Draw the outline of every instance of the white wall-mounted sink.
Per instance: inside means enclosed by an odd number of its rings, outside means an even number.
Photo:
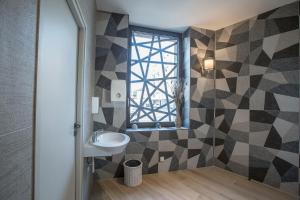
[[[114,132],[103,132],[96,136],[93,141],[92,136],[90,139],[90,144],[99,149],[109,154],[117,154],[123,152],[125,149],[130,140],[129,136],[125,134]]]

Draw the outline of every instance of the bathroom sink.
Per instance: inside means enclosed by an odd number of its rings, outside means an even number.
[[[93,141],[92,137],[91,136],[90,142],[92,145],[107,153],[112,154],[117,154],[123,152],[125,149],[130,140],[129,136],[125,134],[114,132],[103,132],[95,137]]]

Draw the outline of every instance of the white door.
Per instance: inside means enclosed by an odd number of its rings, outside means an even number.
[[[38,53],[37,87],[36,106],[36,125],[35,186],[35,200],[75,200],[75,140],[73,127],[76,120],[76,85],[77,63],[78,27],[65,0],[41,0],[39,30]]]

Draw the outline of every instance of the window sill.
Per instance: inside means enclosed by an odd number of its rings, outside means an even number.
[[[175,127],[163,127],[161,128],[139,128],[135,129],[131,128],[126,129],[126,132],[142,132],[157,131],[170,131],[183,130],[187,130],[190,128],[182,127],[179,128]]]

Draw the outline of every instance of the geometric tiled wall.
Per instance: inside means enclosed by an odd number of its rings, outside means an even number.
[[[245,176],[248,176],[249,170],[249,92],[250,88],[249,63],[249,19],[216,31],[216,104],[215,123],[216,131],[215,135],[216,139],[215,144],[215,164],[220,167],[225,168]]]
[[[96,159],[96,169],[99,179],[123,176],[122,164],[125,159],[134,158],[140,159],[144,162],[143,170],[144,174],[214,165],[231,171],[291,193],[297,195],[299,190],[299,74],[299,1],[294,3],[281,7],[216,31],[211,31],[193,27],[189,28],[184,34],[184,65],[186,77],[190,77],[186,82],[190,87],[185,94],[190,99],[184,104],[189,105],[184,114],[189,116],[189,120],[183,123],[189,125],[189,129],[172,130],[126,131],[131,140],[125,152],[115,156]],[[100,114],[94,117],[94,130],[101,128],[123,132],[126,128],[126,109],[124,104],[111,104],[109,99],[110,95],[110,79],[126,79],[127,67],[127,58],[128,16],[99,12],[97,17],[96,82],[95,95],[100,97]],[[204,72],[200,70],[204,59],[208,57],[216,57],[216,71]],[[159,156],[165,156],[165,162],[159,162]]]
[[[96,12],[96,52],[95,75],[95,88],[94,95],[100,98],[99,107],[99,114],[94,115],[94,130],[102,128],[106,130],[119,131],[123,132],[126,127],[126,102],[116,103],[110,101],[111,80],[126,80],[127,74],[128,37],[129,33],[128,24],[128,15],[105,13],[107,12]]]
[[[188,34],[190,38],[189,45],[190,43],[190,66],[187,67],[190,68],[190,92],[189,101],[190,99],[189,119],[190,137],[192,137],[191,142],[193,141],[201,142],[201,148],[198,148],[199,153],[198,157],[194,157],[198,160],[198,164],[193,167],[199,167],[213,164],[213,144],[214,128],[213,124],[214,114],[215,99],[214,84],[214,75],[213,71],[208,72],[205,73],[201,71],[204,59],[209,57],[214,59],[215,41],[215,35],[214,31],[192,27],[188,29]]]
[[[130,141],[124,153],[107,157],[100,157],[96,158],[96,166],[97,178],[102,179],[123,176],[123,169],[122,164],[124,160],[134,158],[142,160],[144,174],[195,168],[213,164],[213,135],[214,131],[213,122],[213,117],[214,97],[212,93],[214,88],[212,74],[201,74],[199,70],[204,57],[213,57],[214,49],[214,32],[201,29],[190,28],[186,33],[186,46],[185,65],[187,77],[192,79],[187,81],[191,83],[191,87],[187,95],[191,98],[186,98],[191,106],[188,110],[190,129],[168,129],[140,131],[134,130],[126,131],[126,134],[130,136]],[[94,130],[101,128],[123,132],[126,127],[126,112],[125,105],[111,104],[109,98],[110,84],[110,80],[115,79],[126,79],[126,73],[121,76],[119,72],[126,72],[127,68],[127,57],[121,56],[114,59],[112,63],[110,54],[115,55],[117,50],[111,46],[111,41],[118,42],[123,41],[122,35],[118,35],[118,37],[107,35],[111,25],[112,18],[124,19],[126,16],[128,28],[128,16],[98,12],[96,27],[97,31],[96,64],[96,83],[95,95],[100,97],[100,113],[94,117]],[[165,161],[159,162],[161,156],[165,157]],[[100,31],[98,26],[107,27]],[[121,123],[115,123],[115,119],[119,119],[116,121]],[[120,63],[118,68],[116,62]],[[118,27],[113,23],[113,27]],[[128,50],[124,48],[124,53]],[[202,105],[199,110],[199,105]],[[121,60],[116,59],[121,58]]]
[[[273,10],[255,17],[216,31],[216,58],[217,62],[216,93],[216,142],[215,151],[216,165],[246,176],[250,178],[295,194],[299,192],[298,176],[299,162],[299,9],[299,1]]]
[[[172,130],[174,131],[167,130],[153,131],[155,130],[141,131],[129,131],[125,133],[130,137],[130,142],[127,147],[125,152],[111,157],[107,157],[96,160],[96,169],[98,178],[102,179],[114,177],[123,177],[123,169],[122,165],[125,160],[130,159],[140,159],[143,163],[143,174],[154,173],[165,171],[170,171],[187,168],[187,159],[188,153],[187,149],[188,141],[188,131],[185,129],[181,130]],[[159,162],[159,156],[164,156],[165,160],[164,162]]]
[[[117,132],[124,132],[126,128],[126,102],[115,103],[110,101],[111,81],[114,80],[126,80],[127,74],[127,69],[128,41],[129,31],[128,27],[129,19],[129,15],[101,12],[96,12],[96,50],[95,73],[95,87],[94,96],[99,97],[99,113],[93,116],[93,129],[96,130],[100,129],[109,130]],[[117,173],[119,166],[120,160],[124,159],[121,154],[113,157],[100,157],[96,158],[96,169],[102,167],[100,163],[104,162],[110,164],[106,173],[105,167],[99,174],[109,177],[107,174],[108,172]],[[109,176],[113,178],[113,175]]]
[[[249,164],[249,177],[284,190],[297,194],[298,188],[299,148],[299,9],[299,1],[285,6],[262,14],[254,18],[250,19],[250,56],[249,60],[250,66],[250,130],[249,141],[250,147],[249,151],[250,155]]]

